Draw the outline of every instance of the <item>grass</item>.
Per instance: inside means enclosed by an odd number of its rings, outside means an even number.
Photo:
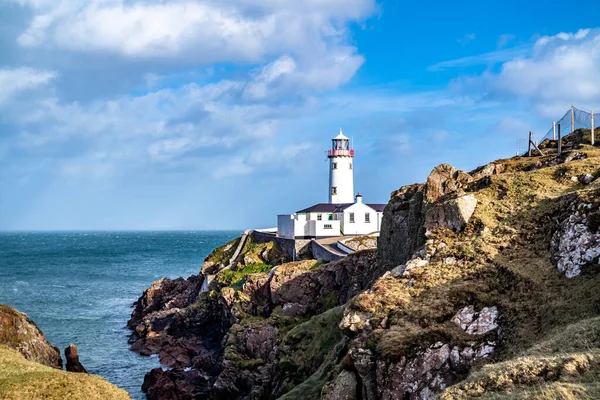
[[[217,281],[225,286],[233,288],[237,290],[241,290],[246,276],[252,274],[266,273],[270,271],[273,267],[273,265],[260,263],[252,264],[245,266],[242,265],[241,268],[235,270],[231,269],[229,270],[225,270],[219,273],[216,278]]]
[[[224,245],[216,248],[205,258],[204,264],[212,266],[215,265],[224,266],[228,265],[229,261],[238,245],[241,238],[236,238]]]
[[[92,375],[65,372],[27,360],[17,351],[0,346],[0,399],[15,400],[35,400],[39,399],[56,400],[91,400],[130,399],[129,395],[123,390],[116,387],[98,376]]]

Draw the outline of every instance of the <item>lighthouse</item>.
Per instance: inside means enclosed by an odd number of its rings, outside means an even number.
[[[332,148],[328,150],[329,166],[329,204],[337,204],[354,203],[353,165],[354,151],[351,147],[349,138],[345,136],[340,127],[340,133],[336,137],[332,139]]]

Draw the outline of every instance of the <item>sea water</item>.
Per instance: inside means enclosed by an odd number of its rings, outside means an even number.
[[[64,360],[64,348],[72,343],[78,345],[80,360],[88,372],[99,375],[129,392],[134,399],[145,399],[141,389],[145,373],[159,365],[157,357],[144,357],[130,351],[127,341],[130,332],[125,326],[131,314],[131,305],[152,282],[162,277],[175,278],[198,274],[203,260],[214,248],[227,242],[240,235],[238,231],[166,231],[154,232],[0,232],[0,304],[6,304],[26,313],[43,331],[50,343],[59,347]]]

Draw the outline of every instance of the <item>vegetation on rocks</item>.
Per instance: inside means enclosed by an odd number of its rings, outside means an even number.
[[[273,268],[273,265],[266,264],[262,263],[257,263],[255,264],[243,265],[239,267],[234,270],[231,269],[222,271],[217,277],[217,282],[218,282],[225,286],[229,286],[239,290],[241,289],[244,282],[244,278],[249,275],[254,274],[258,274],[265,273],[269,271]]]

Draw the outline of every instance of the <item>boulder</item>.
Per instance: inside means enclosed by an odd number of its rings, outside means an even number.
[[[33,321],[29,319],[27,315],[18,311],[11,307],[0,304],[0,344],[19,351],[27,360],[34,361],[53,368],[62,369],[62,360],[60,356],[60,352],[58,348],[49,344],[44,334]]]
[[[144,378],[142,389],[146,394],[147,399],[152,400],[167,400],[178,399],[182,400],[186,399],[207,398],[208,388],[208,381],[197,370],[184,370],[179,368],[175,368],[170,370],[164,370],[161,368],[157,368],[150,371]]]
[[[559,272],[564,273],[567,278],[572,278],[580,275],[584,267],[589,264],[597,264],[600,257],[600,233],[596,230],[591,229],[590,221],[593,221],[595,214],[587,211],[587,207],[582,207],[582,209],[573,213],[561,223],[559,228],[553,236],[552,243],[553,258]]]
[[[505,172],[505,165],[501,163],[495,162],[497,163],[489,163],[483,166],[479,167],[473,171],[469,173],[474,180],[478,180],[488,176],[499,174]]]
[[[448,164],[442,164],[435,167],[427,178],[426,189],[426,200],[430,203],[435,203],[447,195],[455,193],[464,187],[465,185],[473,180],[471,176],[463,171],[461,171]]]
[[[83,373],[87,373],[86,369],[82,365],[79,360],[77,345],[71,344],[64,350],[66,361],[66,370],[70,372]]]
[[[475,312],[474,306],[470,305],[470,306],[465,307],[452,318],[452,321],[459,326],[469,334],[474,335],[483,335],[499,327],[496,322],[498,315],[498,310],[496,306],[490,307],[484,307],[480,312]]]
[[[459,231],[465,227],[474,213],[477,203],[477,198],[472,194],[461,196],[457,198],[448,200],[441,204],[433,205],[427,209],[425,225],[427,231],[431,231],[437,228],[447,228]]]

